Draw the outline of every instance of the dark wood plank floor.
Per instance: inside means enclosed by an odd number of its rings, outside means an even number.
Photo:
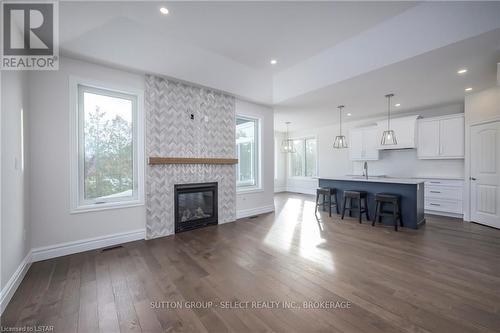
[[[33,264],[2,317],[2,327],[47,325],[57,332],[341,332],[498,332],[500,328],[500,231],[450,218],[428,217],[426,226],[419,230],[403,229],[396,233],[391,227],[373,226],[368,223],[358,224],[355,218],[343,220],[322,214],[319,223],[314,216],[314,202],[311,196],[279,193],[276,197],[276,213],[184,233],[160,239],[127,243],[121,248],[105,252],[93,251],[40,262]],[[243,303],[252,301],[289,302],[270,309],[271,303]],[[306,309],[303,302],[323,302],[310,304],[315,308]],[[225,303],[243,308],[224,309]],[[190,307],[192,301],[204,302]]]

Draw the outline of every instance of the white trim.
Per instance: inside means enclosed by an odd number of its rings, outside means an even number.
[[[274,189],[274,193],[286,192],[287,191],[287,187],[285,186],[275,186]]]
[[[137,230],[92,238],[91,238],[42,247],[32,249],[32,261],[35,262],[72,254],[92,250],[116,245],[128,242],[145,239],[145,229],[139,229]]]
[[[290,192],[304,194],[315,195],[316,193],[316,187],[312,188],[301,187],[297,186],[287,186],[286,192]]]
[[[426,209],[424,212],[426,214],[438,216],[443,216],[457,218],[463,219],[464,215],[462,214],[454,213],[444,212],[429,210]]]
[[[473,122],[465,123],[465,167],[464,174],[465,172],[464,181],[464,214],[463,219],[467,222],[472,222],[471,214],[471,181],[470,179],[471,175],[470,173],[472,160],[471,159],[471,153],[472,149],[471,144],[471,127],[495,122],[500,121],[500,116],[495,116],[493,117]]]
[[[257,160],[255,172],[255,176],[256,184],[251,186],[240,186],[236,185],[236,193],[250,193],[253,191],[263,191],[262,178],[263,173],[262,166],[262,150],[263,134],[262,130],[263,126],[263,118],[259,116],[254,115],[250,115],[242,113],[235,113],[235,122],[238,117],[246,119],[252,121],[256,121],[257,125],[257,137],[255,141],[256,154]]]
[[[123,86],[110,82],[105,82],[73,76],[69,76],[69,111],[70,113],[69,118],[70,122],[69,126],[70,148],[70,213],[80,213],[110,209],[116,209],[140,205],[144,205],[144,173],[146,161],[144,156],[145,152],[144,139],[145,135],[144,126],[144,91],[133,87]],[[107,204],[93,205],[81,205],[79,201],[79,146],[79,127],[78,85],[82,85],[114,92],[137,96],[136,104],[136,131],[134,144],[136,153],[134,157],[134,166],[137,170],[137,197],[130,200],[119,202],[111,202]]]
[[[9,303],[12,297],[22,281],[31,265],[32,261],[32,251],[29,251],[7,283],[1,291],[0,294],[0,315],[2,315],[5,309]]]
[[[241,188],[238,190],[237,188],[236,194],[239,195],[243,195],[253,193],[257,193],[264,192],[264,190],[263,188],[249,187],[247,188]]]
[[[77,208],[72,209],[69,214],[77,214],[96,211],[110,210],[128,208],[140,206],[144,206],[146,204],[142,201],[138,200],[129,200],[131,201],[117,202],[109,202],[97,205],[96,204],[88,205],[82,205]]]
[[[273,212],[275,209],[274,205],[275,204],[271,205],[247,209],[238,210],[236,213],[236,218],[239,219],[262,214],[267,213]]]

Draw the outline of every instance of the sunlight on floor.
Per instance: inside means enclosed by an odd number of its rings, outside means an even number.
[[[315,202],[307,199],[291,198],[287,198],[282,208],[279,213],[278,218],[269,231],[264,240],[265,244],[277,250],[289,253],[294,253],[298,254],[303,258],[321,264],[322,268],[331,271],[335,271],[334,261],[331,252],[323,249],[322,246],[326,241],[323,236],[324,230],[323,221],[318,221],[315,216]]]

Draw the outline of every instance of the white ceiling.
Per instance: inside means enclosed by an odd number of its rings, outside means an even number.
[[[385,116],[387,109],[387,101],[384,96],[388,93],[396,93],[392,104],[400,103],[401,107],[393,108],[394,115],[420,110],[423,116],[426,110],[435,106],[462,102],[465,94],[464,88],[472,86],[475,92],[494,86],[496,82],[496,66],[500,59],[500,29],[491,32],[388,66],[288,100],[275,106],[275,127],[280,130],[284,130],[286,120],[291,122],[291,130],[324,126],[338,122],[338,114],[337,105],[342,104],[346,106],[344,113],[352,113],[351,117],[343,120],[356,120],[369,117]],[[457,70],[465,67],[469,71],[464,75],[457,75]]]
[[[68,1],[60,3],[60,37],[62,54],[134,70],[168,76],[222,90],[248,100],[276,106],[277,129],[286,120],[294,121],[295,126],[318,126],[337,121],[330,111],[339,103],[346,104],[354,117],[364,117],[384,112],[384,94],[393,90],[403,105],[400,112],[462,100],[464,84],[472,84],[476,91],[494,84],[494,63],[499,60],[498,45],[500,22],[500,3],[458,2],[267,2],[226,2],[92,1]],[[454,74],[459,66],[466,66],[470,69],[466,77],[459,78]],[[161,6],[167,6],[170,12],[166,17],[158,12]],[[279,59],[276,67],[269,64],[270,58]]]
[[[104,29],[107,24],[120,18],[127,18],[142,26],[151,33],[161,33],[165,43],[179,42],[190,44],[230,59],[256,70],[276,71],[286,68],[322,51],[414,6],[415,2],[263,2],[223,2],[105,2],[83,1],[83,2],[61,2],[61,29],[60,36],[63,47],[69,41],[90,30]],[[159,9],[165,5],[169,10],[169,16],[160,15]],[[277,66],[271,66],[269,62],[272,58],[280,60]]]

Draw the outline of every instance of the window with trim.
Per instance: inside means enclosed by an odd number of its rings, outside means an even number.
[[[73,210],[99,209],[109,207],[137,204],[142,200],[142,165],[138,162],[142,160],[142,141],[139,136],[139,95],[99,88],[81,84],[77,84],[76,90],[77,98],[75,133],[76,140],[77,158],[74,173],[77,178],[75,181]]]
[[[236,116],[236,150],[238,161],[236,175],[236,184],[238,188],[242,190],[245,189],[257,188],[259,185],[259,152],[259,120],[254,118],[243,116]]]
[[[300,139],[294,139],[293,143],[296,153],[289,153],[290,177],[317,177],[317,142],[316,138],[302,138]]]

